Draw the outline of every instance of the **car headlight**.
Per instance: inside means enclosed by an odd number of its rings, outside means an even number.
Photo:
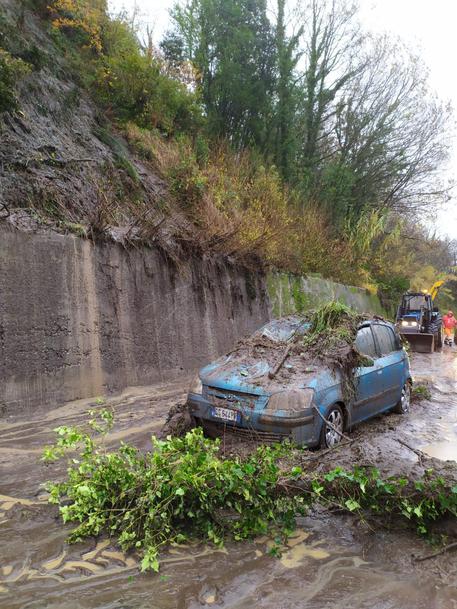
[[[404,326],[408,326],[408,322],[406,321],[401,321],[401,325]]]
[[[268,404],[268,410],[283,410],[289,412],[300,412],[308,408],[310,408],[313,400],[314,392],[312,389],[307,388],[300,390],[284,391],[273,394],[269,399]]]
[[[189,393],[196,394],[202,394],[202,382],[199,376],[197,375],[193,380],[189,388]]]

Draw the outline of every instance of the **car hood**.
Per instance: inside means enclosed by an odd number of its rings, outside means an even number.
[[[269,371],[274,369],[278,360],[277,356],[273,361],[269,358],[255,360],[231,354],[222,357],[201,369],[199,375],[204,385],[256,395],[270,395],[279,391],[308,387],[316,389],[334,384],[335,378],[328,368],[316,366],[305,366],[302,361],[296,361],[297,357],[289,358],[276,377],[272,381],[268,376]]]

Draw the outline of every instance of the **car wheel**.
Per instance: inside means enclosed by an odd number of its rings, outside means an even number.
[[[326,421],[331,424],[329,426],[324,421],[322,428],[320,446],[323,448],[331,448],[340,442],[342,438],[342,434],[344,427],[344,418],[342,408],[336,404],[329,408],[325,416]]]
[[[399,414],[407,414],[410,408],[411,394],[411,384],[408,382],[406,382],[402,390],[401,397],[399,401],[393,410]]]

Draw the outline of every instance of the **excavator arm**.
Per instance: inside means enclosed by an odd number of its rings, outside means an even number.
[[[435,282],[429,292],[432,301],[434,301],[441,287],[445,282],[445,280],[440,280]]]

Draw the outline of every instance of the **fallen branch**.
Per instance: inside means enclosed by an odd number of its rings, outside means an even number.
[[[7,218],[11,215],[10,212],[10,211],[6,203],[2,202],[0,202],[0,212],[5,212],[5,215],[0,216],[3,218]]]
[[[412,447],[401,439],[395,438],[397,442],[398,442],[416,454],[421,462],[424,457],[426,457],[426,455],[421,451]]]
[[[278,363],[273,370],[268,372],[268,379],[273,380],[279,371],[282,367],[285,361],[289,355],[292,348],[292,344],[289,344],[289,345]]]
[[[352,440],[342,432],[340,431],[324,417],[316,406],[313,406],[313,408],[317,413],[322,420],[332,429],[339,435],[344,438],[348,441],[350,442]]]
[[[343,447],[348,446],[354,443],[358,438],[353,438],[337,444],[332,447],[328,448],[324,450],[317,451],[317,452],[305,457],[301,459],[301,462],[313,460],[318,459],[331,452]]]
[[[417,562],[419,562],[427,560],[443,554],[449,551],[457,549],[457,542],[452,542],[454,543],[449,544],[438,550],[430,554],[420,557],[416,557],[413,559]]]

